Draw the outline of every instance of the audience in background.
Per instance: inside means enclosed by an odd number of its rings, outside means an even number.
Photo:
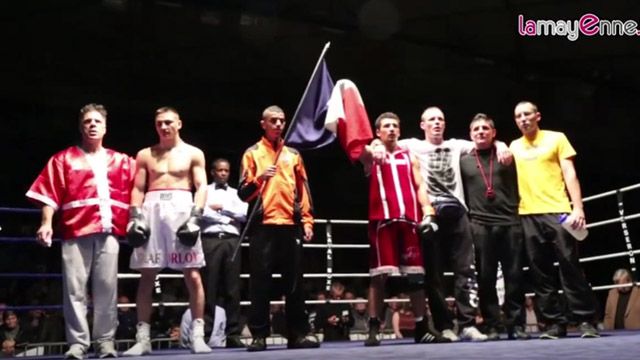
[[[604,318],[604,327],[606,330],[617,329],[640,329],[640,291],[637,285],[633,285],[633,277],[630,271],[626,269],[619,269],[614,273],[613,280],[614,284],[619,285],[630,285],[623,287],[618,287],[610,290],[606,302]]]

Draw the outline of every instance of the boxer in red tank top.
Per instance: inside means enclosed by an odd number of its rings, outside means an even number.
[[[379,333],[385,282],[390,274],[406,274],[410,285],[410,298],[416,317],[415,342],[420,343],[444,341],[444,339],[428,332],[425,319],[424,271],[420,243],[416,229],[417,223],[421,221],[421,227],[437,230],[434,218],[435,213],[430,203],[426,186],[420,174],[418,161],[407,152],[399,149],[397,144],[400,133],[400,119],[396,114],[387,112],[380,115],[375,122],[376,136],[382,141],[386,154],[386,161],[382,164],[373,163],[374,148],[367,147],[360,160],[364,164],[366,173],[370,176],[369,211],[370,263],[369,311],[370,319],[369,334],[364,346],[376,346],[380,344]]]

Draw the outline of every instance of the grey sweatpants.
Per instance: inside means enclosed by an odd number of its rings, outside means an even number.
[[[114,341],[117,324],[117,278],[119,243],[114,236],[104,233],[96,233],[64,241],[62,245],[63,291],[63,308],[66,326],[66,337],[69,344],[78,344],[88,349],[90,342],[90,335],[87,317],[87,306],[90,305],[87,288],[89,278],[91,274],[92,286],[93,312],[93,338],[99,343]]]

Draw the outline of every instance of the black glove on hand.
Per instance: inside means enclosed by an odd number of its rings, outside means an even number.
[[[188,247],[193,247],[196,243],[200,235],[201,229],[200,223],[203,213],[203,209],[195,206],[192,209],[190,216],[184,224],[179,227],[176,234],[181,244]]]
[[[428,206],[423,210],[424,214],[422,221],[417,225],[417,230],[419,238],[423,241],[429,241],[433,238],[434,234],[438,229],[438,226],[435,219],[435,212],[432,207]]]
[[[129,221],[127,227],[127,236],[128,242],[132,248],[136,248],[142,246],[147,243],[150,235],[150,229],[148,225],[144,220],[141,208],[132,206],[129,210]]]

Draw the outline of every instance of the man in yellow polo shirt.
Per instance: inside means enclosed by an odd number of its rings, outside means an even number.
[[[576,242],[572,235],[562,227],[558,218],[561,214],[571,214],[567,220],[575,230],[586,226],[580,186],[573,162],[576,153],[564,134],[560,132],[539,129],[541,115],[536,105],[528,101],[523,101],[516,105],[514,114],[516,123],[523,136],[511,143],[510,148],[516,162],[520,197],[519,212],[523,227],[526,248],[538,303],[544,320],[548,325],[546,330],[539,338],[544,339],[555,339],[566,336],[567,319],[565,315],[563,303],[558,293],[554,264],[556,260],[560,263],[561,285],[569,308],[575,320],[580,322],[580,330],[583,338],[600,337],[592,324],[596,319],[597,301],[579,264]]]

